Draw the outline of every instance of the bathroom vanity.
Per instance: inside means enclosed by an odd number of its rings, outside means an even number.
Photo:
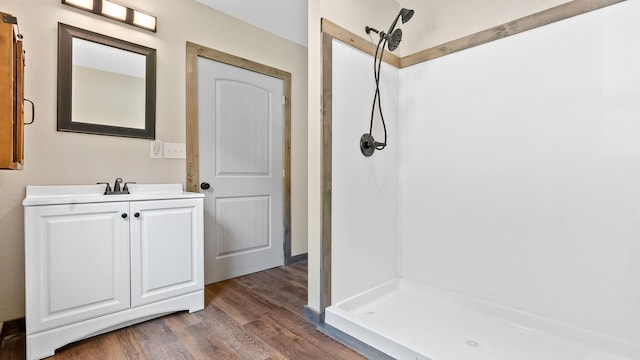
[[[53,355],[57,348],[72,342],[173,312],[184,310],[193,312],[204,308],[203,254],[203,194],[183,192],[182,184],[166,184],[156,185],[130,184],[128,195],[103,195],[105,185],[54,186],[28,186],[23,204],[25,209],[25,235],[27,359],[38,359]]]

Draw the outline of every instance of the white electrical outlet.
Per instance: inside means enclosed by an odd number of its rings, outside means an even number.
[[[150,141],[150,157],[153,158],[163,158],[163,144],[162,142],[158,140],[153,140],[155,141]]]
[[[182,143],[164,143],[164,158],[171,159],[186,159],[186,144]]]

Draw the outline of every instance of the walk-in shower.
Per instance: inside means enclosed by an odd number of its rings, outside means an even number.
[[[380,73],[382,61],[386,45],[389,51],[393,51],[397,49],[402,39],[403,34],[401,29],[396,27],[398,21],[400,18],[403,24],[409,21],[414,16],[414,10],[402,8],[396,17],[386,33],[368,26],[364,27],[367,34],[374,32],[379,35],[379,40],[375,51],[373,68],[374,68],[375,91],[371,111],[369,132],[362,135],[360,141],[360,147],[362,154],[368,157],[373,155],[375,150],[383,150],[387,145],[387,131],[382,109],[381,105],[380,84]],[[379,113],[384,135],[384,142],[376,142],[373,135],[373,128],[376,105]]]
[[[331,44],[331,91],[324,91],[331,99],[330,143],[332,168],[328,169],[331,225],[329,230],[330,284],[324,325],[328,332],[341,331],[399,360],[640,360],[640,141],[640,22],[640,0],[622,2],[424,62],[398,68],[385,61],[377,75],[391,145],[366,158],[354,142],[362,133],[362,121],[371,111],[371,51],[363,51],[335,37]],[[376,118],[375,136],[384,144],[381,134]],[[445,52],[450,48],[444,46],[433,50]]]

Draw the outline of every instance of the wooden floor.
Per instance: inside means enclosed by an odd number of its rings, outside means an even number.
[[[205,286],[205,309],[192,314],[184,312],[170,315],[78,342],[59,349],[53,359],[207,359],[365,359],[360,355],[316,330],[314,325],[303,319],[302,312],[307,300],[307,262],[300,262],[290,266],[273,269]],[[6,336],[0,348],[0,360],[25,358],[25,335],[22,333]]]

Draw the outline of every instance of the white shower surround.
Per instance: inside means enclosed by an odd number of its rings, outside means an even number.
[[[340,185],[332,188],[332,304],[336,302],[397,277],[398,231],[398,132],[397,128],[398,112],[398,70],[383,62],[381,73],[381,103],[387,124],[389,146],[383,151],[376,151],[372,158],[365,158],[360,152],[359,141],[361,136],[369,131],[369,121],[375,88],[372,57],[350,47],[334,39],[333,46],[334,59],[349,59],[342,66],[333,67],[333,165],[332,183]],[[377,118],[373,133],[376,141],[384,141]]]
[[[401,358],[466,359],[465,347],[470,359],[508,359],[521,347],[521,360],[536,347],[546,359],[611,359],[640,358],[640,157],[640,26],[635,19],[640,11],[640,3],[629,1],[398,71],[384,67],[383,100],[390,101],[396,92],[397,104],[382,104],[391,130],[389,148],[366,159],[358,152],[357,139],[368,127],[372,85],[372,58],[335,41],[333,53],[333,154],[332,305],[327,312],[327,323]],[[462,329],[478,322],[485,324],[482,351],[472,349]],[[450,332],[450,347],[428,354],[430,333]],[[406,289],[423,288],[422,295],[406,300]],[[524,336],[521,342],[505,334],[518,335],[519,330],[545,336]],[[406,330],[425,337],[394,338]],[[544,351],[556,347],[556,358]],[[446,321],[443,312],[460,321]],[[444,293],[448,301],[436,300]],[[478,319],[497,314],[484,322]],[[392,281],[381,288],[374,287]]]

